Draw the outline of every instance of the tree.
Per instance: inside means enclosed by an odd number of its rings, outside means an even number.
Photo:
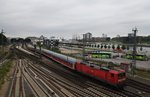
[[[126,49],[125,45],[122,45],[121,49],[122,47],[122,50],[124,50]]]
[[[129,46],[127,46],[127,50],[131,49],[129,47]]]
[[[41,47],[42,46],[40,41],[39,41],[35,44],[37,44],[37,46]]]
[[[2,34],[4,33],[0,33],[0,45],[5,45],[7,43],[7,39],[5,35]]]
[[[112,48],[110,46],[110,45],[108,45],[108,49]]]
[[[27,38],[24,40],[26,43],[30,43],[31,41],[31,39]]]
[[[19,38],[17,41],[20,43],[24,42],[24,39],[23,38]]]
[[[92,44],[89,46],[92,47]]]
[[[36,45],[34,45],[34,48],[36,52]]]
[[[101,46],[98,44],[97,47],[98,48]]]
[[[143,49],[141,45],[140,50],[141,52]]]
[[[115,46],[113,44],[112,47],[113,51],[115,48]]]
[[[12,43],[16,43],[17,41],[17,39],[15,38],[13,38],[9,41]]]
[[[105,50],[107,47],[106,43],[104,46]]]
[[[117,45],[117,50],[120,50],[120,45]]]
[[[101,50],[103,48],[103,44],[101,44]]]

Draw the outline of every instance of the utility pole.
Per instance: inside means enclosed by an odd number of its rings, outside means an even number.
[[[39,43],[40,51],[40,58],[42,61],[42,42]]]
[[[134,33],[134,38],[133,51],[133,59],[132,64],[133,62],[132,67],[132,72],[131,72],[133,76],[137,73],[135,72],[136,66],[136,48],[137,46],[136,35],[138,31],[136,27],[133,29],[132,30]]]
[[[83,34],[83,54],[82,52],[83,56],[83,61],[86,61],[85,54],[85,50],[86,38],[85,34]]]
[[[42,45],[40,43],[40,58],[42,61],[42,54],[41,47]]]

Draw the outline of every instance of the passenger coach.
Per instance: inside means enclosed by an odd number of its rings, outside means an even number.
[[[80,60],[78,60],[74,58],[61,54],[48,50],[44,49],[42,49],[42,54],[61,64],[73,70],[75,70],[79,72],[87,75],[104,82],[114,86],[117,87],[123,87],[125,83],[126,77],[125,71],[121,69],[116,69],[112,68],[104,67],[99,64],[95,64],[91,62],[84,62]],[[35,49],[31,48],[29,48],[33,51]],[[37,52],[39,52],[39,50],[37,47]]]

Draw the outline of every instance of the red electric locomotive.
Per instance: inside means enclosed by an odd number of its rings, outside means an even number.
[[[97,64],[96,64],[89,62],[83,62],[80,60],[78,60],[74,58],[64,55],[54,52],[50,51],[51,50],[42,49],[42,54],[61,64],[69,68],[85,74],[95,78],[99,80],[114,86],[116,87],[120,87],[124,86],[126,79],[126,75],[124,70],[120,69],[112,69],[107,67],[103,67]]]
[[[102,67],[96,64],[92,63],[89,63],[85,62],[87,63],[83,62],[79,62],[81,63],[77,63],[76,66],[76,70],[83,73],[87,74],[97,79],[107,83],[114,86],[119,87],[120,87],[124,86],[126,78],[125,71],[120,69],[111,69],[106,67]]]

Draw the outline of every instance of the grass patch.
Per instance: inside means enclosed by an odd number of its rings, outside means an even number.
[[[0,50],[0,58],[1,58],[7,55],[9,53],[7,52],[1,52]]]
[[[10,70],[10,69],[12,66],[12,60],[8,60],[10,61],[4,63],[0,68],[0,88],[1,86],[4,82],[5,77]]]
[[[8,53],[8,54],[6,58],[9,59],[14,59],[15,54],[12,52]]]
[[[142,77],[150,79],[150,71],[138,70],[136,70],[137,75]]]

